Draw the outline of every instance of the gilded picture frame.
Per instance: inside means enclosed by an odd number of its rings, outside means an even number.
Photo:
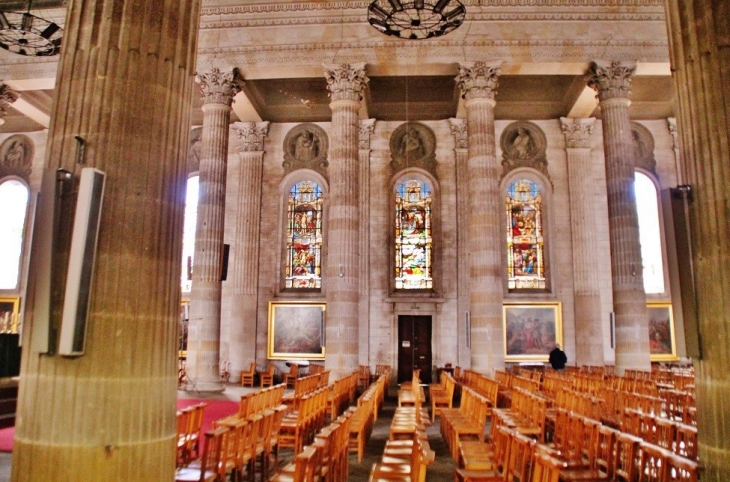
[[[18,323],[19,317],[19,297],[0,297],[0,333],[5,334],[19,334],[19,329]]]
[[[268,318],[268,343],[267,358],[277,360],[325,360],[325,326],[326,304],[321,302],[273,302],[269,303]]]
[[[563,341],[562,320],[562,307],[560,302],[533,302],[529,303],[503,303],[503,333],[505,362],[548,362],[549,354],[557,342],[562,345]]]
[[[671,303],[657,303],[647,303],[647,308],[649,315],[649,324],[648,328],[649,332],[650,358],[652,362],[675,361],[679,359],[677,355],[673,312]]]

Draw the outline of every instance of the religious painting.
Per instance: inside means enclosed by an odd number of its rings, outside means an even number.
[[[0,333],[5,334],[18,334],[19,297],[0,297]]]
[[[505,361],[512,362],[522,362],[526,361],[541,362],[547,362],[550,351],[554,348],[556,343],[562,344],[562,319],[561,304],[557,302],[537,302],[535,303],[504,303],[503,308],[503,324]]]
[[[541,192],[538,185],[533,181],[526,179],[518,179],[508,185],[506,201],[507,223],[506,228],[507,252],[508,286],[509,290],[534,289],[546,289],[544,238],[543,233],[543,209]]]
[[[326,307],[325,303],[309,302],[270,302],[268,317],[268,348],[267,355],[268,359],[293,360],[299,359],[306,360],[325,360],[325,317]]]
[[[323,242],[323,231],[322,227],[323,217],[323,194],[319,185],[311,181],[303,181],[294,185],[289,193],[287,212],[287,258],[285,278],[285,288],[296,289],[320,289],[322,280],[321,271],[321,257]]]
[[[430,187],[425,183],[418,180],[410,180],[396,185],[395,202],[396,206],[395,221],[395,289],[429,289],[433,287],[432,268],[431,197]]]
[[[678,359],[676,348],[674,324],[672,305],[669,303],[648,303],[647,306],[649,317],[649,331],[650,357],[652,362],[669,361],[674,361]]]

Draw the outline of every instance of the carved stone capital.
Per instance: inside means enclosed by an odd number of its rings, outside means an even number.
[[[565,136],[567,148],[590,148],[590,139],[595,123],[595,118],[577,118],[573,119],[564,117],[560,118],[562,132]]]
[[[462,92],[462,97],[467,100],[471,99],[482,98],[494,99],[498,85],[498,77],[500,73],[502,62],[488,62],[479,61],[475,62],[463,62],[459,64],[459,73],[455,79]]]
[[[365,73],[365,62],[360,63],[346,64],[334,64],[324,65],[326,79],[330,97],[332,101],[343,100],[351,100],[359,102],[362,98],[362,93],[369,80]]]
[[[359,124],[359,149],[364,150],[370,149],[370,138],[374,130],[376,119],[371,119],[361,120]]]
[[[598,94],[599,101],[615,98],[629,98],[631,81],[636,69],[636,62],[616,61],[610,62],[600,61],[596,61],[592,63],[586,78],[588,86],[595,90]]]
[[[210,72],[196,75],[196,81],[200,84],[200,88],[204,104],[222,104],[230,107],[233,101],[233,97],[241,90],[240,79],[237,69],[227,72],[221,72],[219,68],[215,68]]]
[[[468,149],[467,123],[466,119],[454,118],[449,118],[450,129],[454,139],[456,149]]]
[[[264,150],[264,140],[268,133],[269,124],[268,120],[263,122],[238,122],[234,124],[234,130],[238,133],[238,137],[242,140],[242,146],[241,151],[246,152],[258,152]]]
[[[1,84],[0,87],[0,119],[4,118],[7,113],[6,109],[8,105],[16,101],[19,97],[17,93],[5,84]],[[2,123],[1,119],[0,123]]]

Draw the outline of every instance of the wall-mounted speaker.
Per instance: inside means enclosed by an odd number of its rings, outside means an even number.
[[[88,309],[91,291],[92,279],[101,212],[105,180],[105,173],[91,167],[82,169],[76,206],[72,234],[60,335],[59,354],[67,356],[82,356],[85,350]]]

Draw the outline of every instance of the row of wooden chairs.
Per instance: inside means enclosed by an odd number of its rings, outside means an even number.
[[[640,437],[645,441],[662,447],[683,457],[693,460],[698,460],[697,427],[689,425],[662,417],[626,408],[620,431]]]
[[[361,462],[364,455],[364,450],[372,432],[373,425],[382,402],[381,394],[384,390],[384,386],[386,382],[386,376],[383,376],[367,388],[363,394],[358,398],[356,407],[351,407],[346,411],[351,417],[349,440],[349,451],[356,453],[358,462]]]
[[[471,370],[465,370],[462,379],[462,384],[467,386],[475,391],[487,399],[488,403],[491,408],[497,407],[500,386],[497,381],[479,373]]]
[[[511,407],[508,409],[494,409],[492,413],[492,422],[510,427],[519,433],[534,438],[539,442],[544,441],[545,435],[546,423],[548,404],[548,400],[543,397],[520,388],[514,388],[512,392]]]
[[[420,385],[419,370],[414,370],[411,381],[403,383],[397,393],[398,407],[411,406],[421,407],[425,401],[425,393],[422,386]]]
[[[429,385],[429,396],[431,407],[431,417],[432,421],[435,421],[436,416],[440,414],[441,409],[449,409],[453,408],[453,400],[456,383],[453,377],[446,371],[442,371],[440,374],[440,381],[441,382]]]
[[[352,388],[357,385],[357,373],[353,372],[352,374],[336,380],[330,387],[327,403],[327,412],[328,410],[330,420],[335,420],[339,415],[343,413],[347,406],[354,401],[354,395],[351,400],[351,393],[353,396],[355,392]]]
[[[462,389],[461,402],[459,408],[442,409],[440,417],[440,431],[448,446],[454,460],[458,460],[459,452],[459,442],[463,437],[480,441],[484,439],[484,432],[487,418],[490,408],[487,399],[465,385]]]
[[[289,447],[293,448],[295,454],[301,452],[305,444],[309,443],[313,440],[314,436],[326,423],[327,407],[327,402],[329,391],[328,387],[322,387],[303,396],[300,401],[296,410],[287,412],[282,423],[279,438],[279,443],[281,447]]]
[[[290,410],[296,410],[300,401],[304,395],[311,393],[317,390],[328,386],[329,382],[329,370],[312,375],[308,375],[300,378],[293,379],[293,385],[294,391],[284,395],[282,401],[285,405],[289,406]]]
[[[248,370],[241,372],[240,383],[242,387],[254,387],[256,375],[259,375],[260,385],[261,387],[272,386],[274,383],[274,377],[276,369],[275,365],[271,364],[268,365],[266,370],[262,372],[259,372],[254,361],[250,365]]]
[[[204,410],[207,404],[201,403],[177,411],[177,426],[176,430],[177,452],[176,463],[179,468],[187,465],[194,459],[200,456],[200,439],[202,435],[202,425]]]
[[[435,452],[430,447],[424,431],[413,432],[410,440],[388,440],[380,462],[372,465],[369,481],[374,482],[396,481],[409,482],[424,482],[426,478],[427,467],[435,461]],[[405,407],[401,410],[410,411],[416,411],[413,407]]]

